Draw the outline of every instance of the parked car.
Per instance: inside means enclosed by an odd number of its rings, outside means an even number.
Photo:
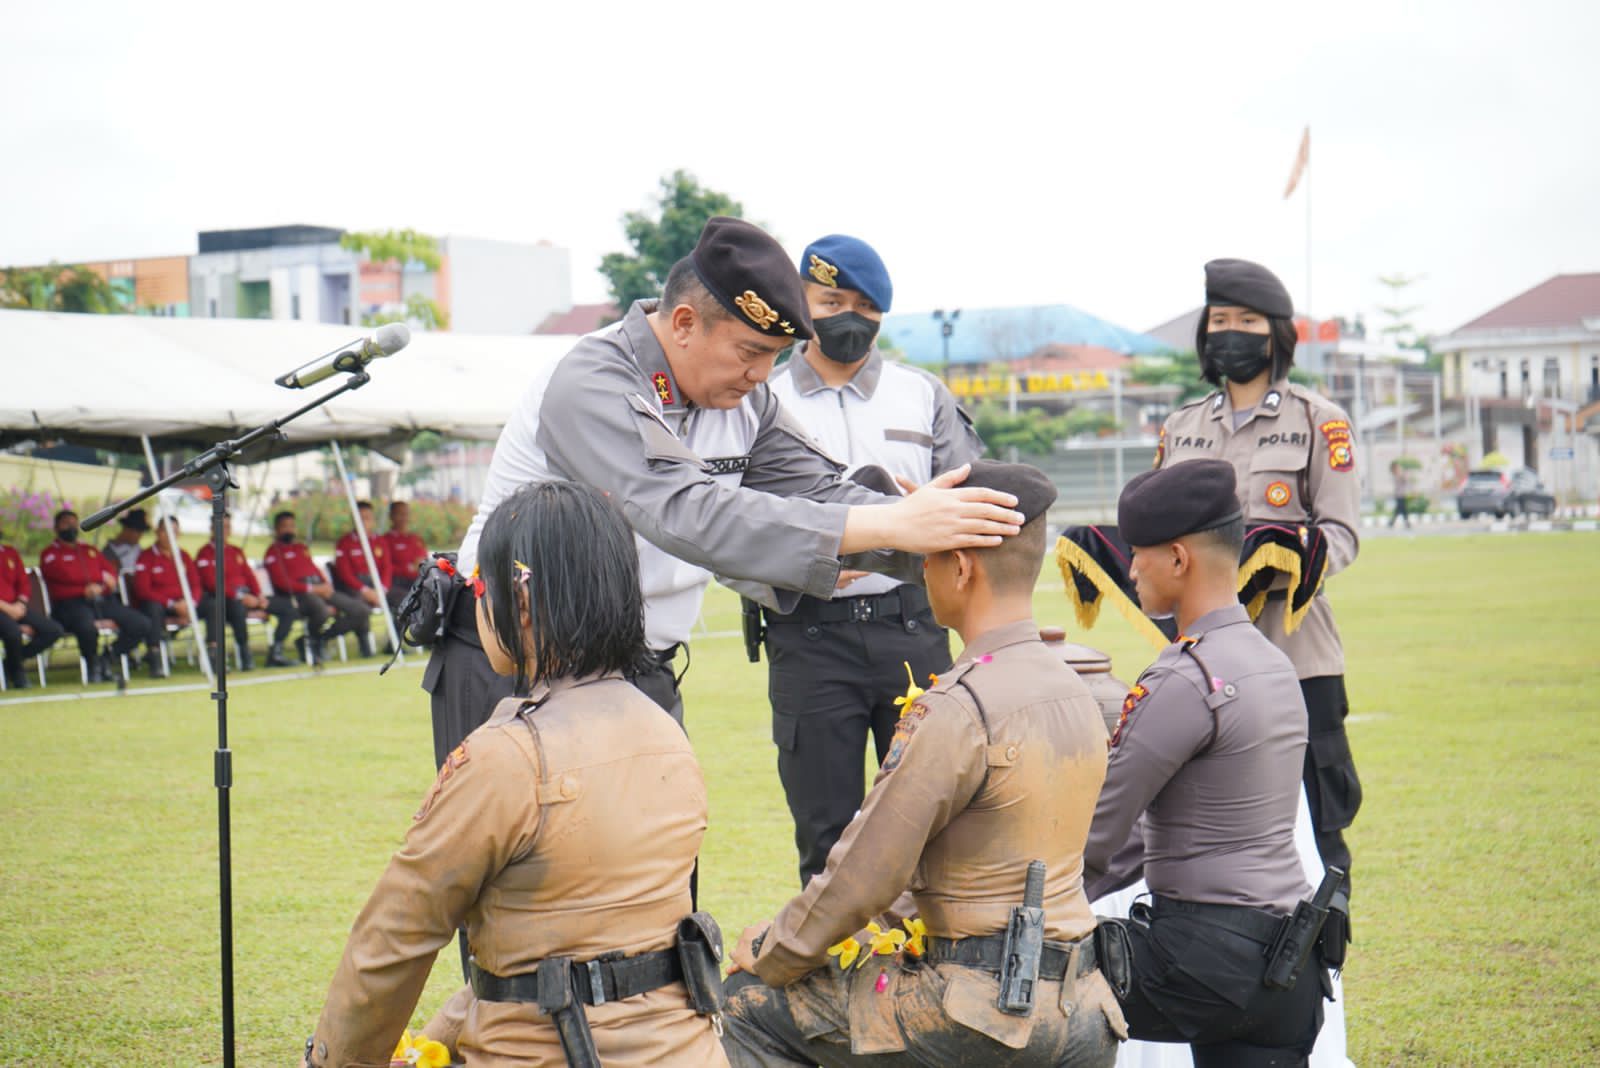
[[[1458,512],[1463,519],[1482,513],[1491,513],[1498,518],[1521,515],[1551,516],[1555,509],[1555,498],[1547,492],[1535,471],[1524,468],[1490,468],[1471,471],[1458,493]]]

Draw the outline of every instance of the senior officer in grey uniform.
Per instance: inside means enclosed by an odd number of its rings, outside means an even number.
[[[670,270],[661,302],[638,301],[617,324],[582,339],[568,355],[539,370],[498,440],[480,507],[461,548],[456,567],[470,576],[482,523],[502,499],[527,482],[563,477],[595,486],[616,500],[637,536],[646,609],[646,637],[658,666],[632,681],[682,722],[682,708],[672,667],[674,653],[687,641],[712,571],[779,606],[794,604],[797,591],[827,597],[835,586],[844,556],[854,565],[917,573],[915,558],[903,554],[992,545],[1021,525],[1010,494],[956,485],[967,473],[959,468],[906,497],[891,499],[840,478],[840,469],[782,408],[765,383],[780,352],[813,334],[801,284],[780,244],[743,220],[721,217],[708,221],[692,254]],[[507,685],[492,672],[473,632],[471,599],[458,597],[444,639],[434,650],[422,684],[432,695],[437,762],[486,718]]]
[[[1322,997],[1330,990],[1328,973],[1315,955],[1290,989],[1273,989],[1265,981],[1269,949],[1285,919],[1309,891],[1293,838],[1307,730],[1306,710],[1292,663],[1253,626],[1237,597],[1237,562],[1244,535],[1233,467],[1224,460],[1198,460],[1181,468],[1148,471],[1131,480],[1119,498],[1118,527],[1133,549],[1131,573],[1144,612],[1175,615],[1181,636],[1143,673],[1127,699],[1111,743],[1106,775],[1084,854],[1090,898],[1119,889],[1143,874],[1154,896],[1153,906],[1136,905],[1130,921],[1106,921],[1126,932],[1131,948],[1131,980],[1119,996],[1132,1039],[1189,1043],[1198,1068],[1304,1065],[1322,1024]]]
[[[893,702],[907,690],[907,670],[919,686],[951,665],[948,632],[934,620],[923,587],[883,574],[844,570],[831,598],[803,596],[792,613],[765,612],[765,643],[778,771],[794,821],[801,887],[823,870],[830,849],[858,810],[865,792],[862,763],[869,731],[880,764],[888,750],[900,710]],[[886,361],[874,343],[893,296],[892,281],[877,251],[856,237],[834,234],[818,239],[805,249],[799,264],[816,338],[798,345],[772,378],[771,391],[827,452],[853,470],[870,463],[915,486],[982,456],[984,446],[944,383],[924,370]]]
[[[959,632],[965,648],[953,667],[905,709],[889,752],[860,811],[828,857],[826,868],[767,925],[747,928],[731,958],[739,974],[729,975],[724,1044],[734,1068],[867,1065],[1111,1066],[1123,1025],[1115,1000],[1095,962],[1093,915],[1083,889],[1083,847],[1105,768],[1105,730],[1098,706],[1082,681],[1040,638],[1031,605],[1045,547],[1047,510],[1057,491],[1042,473],[1028,465],[974,462],[970,481],[1014,492],[1029,524],[997,549],[935,553],[927,559],[927,590],[938,618]],[[907,889],[918,915],[901,930],[856,938],[865,923],[890,909]],[[1005,935],[1020,919],[1035,935],[1031,952]],[[1030,959],[1033,967],[1010,983],[1012,955]]]
[[[1171,414],[1162,430],[1156,467],[1167,467],[1200,458],[1219,458],[1234,465],[1249,537],[1276,526],[1299,535],[1277,537],[1277,543],[1301,555],[1305,568],[1319,567],[1318,582],[1350,565],[1357,556],[1360,494],[1351,424],[1345,411],[1313,391],[1288,381],[1296,342],[1292,302],[1280,280],[1264,267],[1243,260],[1223,259],[1206,263],[1206,305],[1195,337],[1203,375],[1218,391]],[[1350,869],[1350,853],[1342,832],[1352,824],[1361,803],[1361,788],[1345,729],[1348,704],[1344,683],[1344,653],[1332,610],[1320,586],[1301,614],[1291,609],[1291,589],[1276,588],[1269,592],[1255,624],[1294,664],[1309,715],[1309,739],[1303,775],[1318,851],[1325,864]]]

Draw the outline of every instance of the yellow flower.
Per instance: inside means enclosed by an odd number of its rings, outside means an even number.
[[[892,928],[886,931],[879,927],[878,923],[872,922],[866,927],[870,935],[870,944],[871,954],[888,956],[899,952],[907,940],[907,933],[897,928]]]
[[[403,1066],[403,1068],[448,1068],[451,1062],[447,1047],[443,1043],[428,1039],[425,1034],[419,1033],[413,1037],[412,1033],[407,1029],[403,1034],[391,1058],[391,1066]]]
[[[919,917],[912,917],[902,921],[909,936],[906,940],[905,949],[912,957],[922,957],[925,952],[926,925]]]
[[[908,662],[903,662],[908,676],[908,688],[905,695],[894,699],[893,704],[901,709],[900,715],[903,717],[911,708],[918,698],[923,695],[926,691],[916,685],[912,671]]]
[[[861,951],[861,944],[853,937],[848,937],[828,948],[827,955],[838,957],[841,970],[848,970],[856,960]]]

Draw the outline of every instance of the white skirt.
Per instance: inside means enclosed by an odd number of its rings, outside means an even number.
[[[1336,976],[1333,980],[1334,1001],[1324,1003],[1325,1020],[1310,1060],[1311,1068],[1354,1068],[1347,1055],[1342,981]],[[1119,1068],[1188,1068],[1193,1064],[1187,1044],[1129,1041],[1121,1044],[1116,1063]],[[1324,868],[1316,849],[1308,806],[1302,790],[1295,830],[1295,840],[1308,883],[1314,887],[1321,883]],[[1104,916],[1127,917],[1130,907],[1139,896],[1148,894],[1148,886],[1141,880],[1126,888],[1093,901],[1094,912]]]

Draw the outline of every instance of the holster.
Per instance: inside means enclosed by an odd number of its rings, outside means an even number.
[[[724,953],[723,940],[719,925],[708,912],[694,912],[679,922],[677,932],[677,949],[691,1006],[700,1015],[720,1018],[726,999],[721,972],[721,963]]]
[[[1132,953],[1131,940],[1125,926],[1125,921],[1114,918],[1099,918],[1093,936],[1097,960],[1100,970],[1118,1001],[1124,1001],[1131,991],[1132,975]]]
[[[417,578],[395,611],[396,623],[405,642],[415,647],[427,647],[438,641],[448,620],[456,598],[464,588],[454,568],[456,553],[436,553],[421,565]]]
[[[551,957],[540,962],[536,974],[538,1005],[555,1023],[565,1058],[570,1068],[600,1068],[600,1062],[587,1019],[584,1004],[574,996],[573,961],[568,957]]]
[[[760,659],[760,652],[765,635],[761,606],[755,601],[749,598],[741,598],[741,623],[746,653],[750,663],[758,663]]]
[[[1348,895],[1342,891],[1335,895],[1330,905],[1320,936],[1319,947],[1324,965],[1336,972],[1341,970],[1346,958],[1347,946],[1352,941],[1348,907]]]

